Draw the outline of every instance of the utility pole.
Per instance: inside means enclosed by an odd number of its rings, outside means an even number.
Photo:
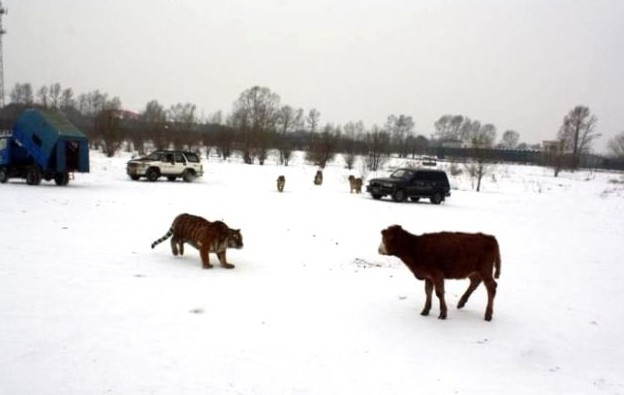
[[[3,27],[2,22],[2,17],[7,13],[6,9],[2,5],[2,1],[0,0],[0,108],[3,108],[5,104],[4,76],[3,65],[3,56],[2,37],[6,32]]]

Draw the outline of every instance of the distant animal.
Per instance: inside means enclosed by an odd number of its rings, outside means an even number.
[[[499,278],[501,260],[498,242],[494,236],[478,233],[456,233],[446,232],[423,234],[419,236],[407,232],[399,225],[393,225],[381,231],[382,240],[378,250],[380,254],[396,256],[401,259],[404,263],[417,278],[425,281],[426,302],[421,314],[425,316],[429,314],[432,303],[432,293],[434,289],[440,303],[440,319],[445,319],[447,315],[447,308],[444,296],[444,280],[470,278],[470,285],[460,299],[457,308],[463,308],[473,291],[483,282],[487,290],[488,300],[485,312],[485,320],[491,321],[493,312],[493,302],[496,292],[497,284],[494,278]]]
[[[314,178],[314,184],[317,185],[321,185],[323,181],[323,174],[321,170],[317,170],[317,171]]]
[[[357,178],[353,175],[349,175],[348,179],[350,184],[350,193],[353,193],[355,190],[355,193],[361,193],[362,184],[362,180],[361,178]]]
[[[277,178],[277,188],[279,192],[283,192],[283,191],[285,184],[285,176],[281,175]]]
[[[209,260],[209,252],[216,253],[220,263],[224,267],[230,269],[236,266],[227,262],[226,253],[226,248],[243,249],[243,240],[240,229],[230,229],[223,221],[217,221],[211,222],[199,216],[184,213],[175,217],[171,226],[167,233],[162,237],[151,244],[152,249],[157,245],[171,237],[171,247],[173,255],[175,256],[184,254],[184,243],[187,243],[199,250],[203,268],[207,269],[212,267]]]

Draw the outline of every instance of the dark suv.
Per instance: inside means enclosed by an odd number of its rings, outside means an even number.
[[[403,168],[399,168],[392,173],[388,178],[379,178],[371,179],[366,189],[374,199],[381,199],[383,196],[390,195],[394,201],[399,202],[405,201],[408,197],[413,201],[417,201],[421,198],[429,198],[432,204],[440,204],[445,198],[450,196],[450,185],[446,173],[441,170],[432,170]]]

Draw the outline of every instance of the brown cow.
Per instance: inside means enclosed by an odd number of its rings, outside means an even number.
[[[462,309],[472,293],[483,280],[487,289],[488,301],[485,313],[485,320],[491,321],[493,312],[493,300],[496,294],[497,282],[492,278],[499,278],[501,261],[498,243],[494,236],[478,233],[456,233],[446,232],[426,234],[416,236],[402,229],[401,225],[393,225],[382,231],[382,241],[379,247],[379,253],[383,255],[392,255],[400,258],[417,278],[425,281],[426,302],[421,314],[425,316],[429,314],[432,303],[432,292],[434,288],[440,303],[440,319],[445,319],[447,315],[447,308],[444,297],[444,279],[457,279],[470,278],[470,285],[466,291],[460,299],[457,307]]]

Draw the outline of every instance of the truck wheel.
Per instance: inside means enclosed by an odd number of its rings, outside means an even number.
[[[191,182],[196,178],[195,176],[195,172],[192,170],[188,169],[184,171],[183,176],[183,180],[186,182]]]
[[[56,173],[54,176],[54,180],[57,186],[64,186],[68,184],[69,180],[69,174],[65,172],[63,173]]]
[[[42,177],[42,176],[38,169],[34,168],[31,168],[27,173],[26,177],[26,181],[28,185],[36,185],[40,184]]]
[[[378,200],[382,198],[382,195],[378,194],[371,194],[372,198],[376,200]]]
[[[406,200],[407,196],[404,190],[399,189],[393,193],[392,197],[395,202],[402,202]]]
[[[7,168],[3,167],[0,167],[0,183],[6,183],[9,177],[8,176],[8,172]]]
[[[140,176],[138,175],[130,175],[131,180],[136,181],[140,179]]]
[[[155,168],[151,168],[147,170],[146,176],[147,180],[151,182],[156,182],[160,175],[159,173],[159,170]]]
[[[436,204],[437,205],[441,203],[442,201],[442,196],[439,192],[437,193],[436,193],[430,197],[430,200],[432,204]]]

